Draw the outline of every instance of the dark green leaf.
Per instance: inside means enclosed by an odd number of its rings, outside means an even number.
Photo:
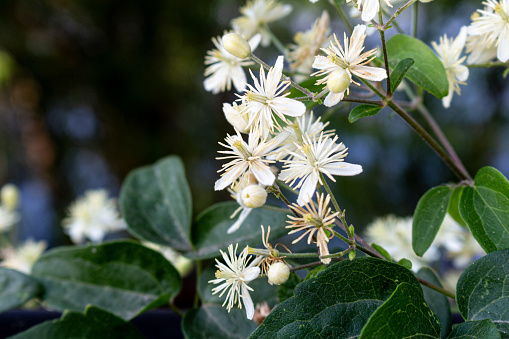
[[[279,304],[269,315],[253,334],[250,338],[298,338],[311,337],[334,338],[351,338],[359,335],[362,328],[371,314],[385,301],[389,298],[399,284],[407,282],[413,285],[420,292],[419,283],[410,271],[396,264],[369,257],[355,259],[351,261],[343,261],[329,266],[314,278],[301,283],[295,288],[294,296]]]
[[[396,67],[395,68],[392,72],[390,76],[391,88],[393,94],[403,79],[405,75],[410,68],[415,62],[413,59],[409,58],[405,58],[398,62]]]
[[[144,337],[135,326],[105,311],[89,305],[84,314],[72,311],[65,311],[60,319],[45,322],[33,327],[26,331],[10,338],[12,339],[70,339],[68,338],[99,339],[124,338],[129,339],[141,339]]]
[[[181,287],[181,282],[179,274],[169,262],[159,253],[132,242],[115,242],[99,245],[92,245],[81,247],[74,246],[57,248],[42,255],[33,267],[32,275],[40,281],[44,288],[44,293],[43,297],[50,307],[62,310],[67,309],[81,311],[90,304],[100,307],[124,319],[128,320],[149,309],[166,304],[169,300],[177,295]]]
[[[459,186],[454,189],[449,202],[448,210],[448,214],[459,224],[465,227],[467,227],[467,225],[463,219],[462,218],[460,212],[459,207],[461,196],[463,192],[464,187],[463,186]]]
[[[140,168],[131,172],[123,183],[120,198],[120,203],[123,215],[128,225],[129,231],[137,237],[155,243],[171,247],[177,250],[186,251],[192,248],[190,241],[190,233],[192,206],[191,194],[186,180],[184,167],[179,157],[169,156],[157,162],[153,165]]]
[[[279,303],[280,303],[286,300],[294,295],[294,291],[296,287],[301,281],[301,280],[296,273],[292,272],[291,273],[288,280],[284,283],[279,286],[277,293]]]
[[[383,107],[364,104],[363,104],[356,106],[350,113],[348,119],[350,123],[353,123],[359,119],[362,118],[376,115],[382,108]]]
[[[394,69],[403,60],[409,58],[413,59],[415,63],[408,70],[405,76],[411,81],[418,86],[429,92],[440,99],[444,97],[448,94],[449,86],[445,69],[441,61],[427,45],[418,39],[407,35],[397,34],[387,41],[387,52],[390,67]]]
[[[405,258],[403,258],[397,262],[400,265],[410,270],[412,267],[412,262],[409,260]]]
[[[392,261],[392,259],[389,253],[381,246],[377,244],[373,243],[371,246],[383,256],[387,259],[387,260]]]
[[[438,186],[427,191],[420,199],[414,213],[412,229],[412,246],[414,251],[418,256],[422,256],[432,244],[447,213],[450,197],[452,193],[452,189],[447,186]]]
[[[491,320],[485,319],[487,320],[475,321],[468,321],[454,326],[452,332],[447,339],[495,339],[500,339],[501,337],[499,332]]]
[[[261,225],[267,226],[271,226],[271,239],[276,239],[288,233],[285,227],[288,210],[275,207],[267,206],[253,209],[249,215],[237,231],[230,234],[225,233],[228,229],[236,220],[230,218],[233,212],[239,207],[237,203],[232,201],[212,205],[198,216],[193,227],[193,240],[196,250],[185,254],[187,258],[200,259],[212,258],[220,255],[219,249],[225,250],[231,244],[238,243],[240,249],[244,248],[247,244],[253,246],[258,243],[262,243]]]
[[[255,291],[250,293],[254,305],[265,301],[272,309],[278,302],[277,296],[278,290],[278,286],[268,284],[266,276],[262,278],[259,278],[249,282],[249,286]],[[222,305],[225,299],[225,295],[219,299],[219,294],[212,295],[212,289],[218,285],[207,282],[214,279],[215,279],[215,271],[217,270],[214,266],[210,266],[203,271],[200,277],[198,288],[198,292],[203,303],[208,304],[213,304]]]
[[[37,295],[40,291],[40,286],[38,282],[26,275],[17,271],[1,267],[0,268],[0,312],[1,312],[18,307],[22,305]]]
[[[461,314],[466,320],[477,320],[490,319],[495,325],[501,333],[501,338],[509,338],[509,291],[507,283],[509,280],[509,249],[493,252],[479,259],[465,269],[460,278],[457,284],[456,300]]]
[[[246,318],[246,313],[244,309],[232,308],[229,314],[226,308],[216,305],[205,305],[198,309],[192,309],[186,312],[182,320],[182,329],[186,338],[195,339],[195,338],[212,339],[219,339],[231,338],[246,339],[256,328],[255,322]]]
[[[446,296],[426,286],[422,285],[423,292],[425,301],[432,311],[437,314],[440,320],[442,329],[441,332],[441,337],[445,339],[451,328],[451,317],[450,306],[448,300]],[[416,275],[419,277],[440,287],[443,287],[438,279],[434,273],[428,268],[421,268]]]
[[[487,253],[502,249],[509,248],[509,182],[500,172],[491,167],[484,167],[476,174],[474,187],[465,187],[461,196],[460,203],[460,212],[461,216],[466,222],[475,238]]]
[[[392,296],[379,307],[371,316],[361,332],[359,339],[386,338],[415,338],[417,337],[440,338],[440,322],[438,318],[425,303],[421,290],[414,285],[407,283],[401,283],[397,287]]]
[[[314,278],[321,272],[327,268],[327,266],[326,265],[322,265],[315,268],[308,273],[305,278],[304,281]]]

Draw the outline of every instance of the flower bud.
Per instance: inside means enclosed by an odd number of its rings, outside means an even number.
[[[419,0],[423,3],[427,3],[432,1],[434,0]]]
[[[11,184],[7,184],[2,187],[0,194],[1,200],[2,205],[9,210],[13,210],[17,208],[19,201],[19,191],[15,185]]]
[[[227,52],[239,58],[243,59],[248,57],[251,53],[251,48],[249,44],[243,37],[236,33],[229,33],[223,36],[222,41],[223,45]]]
[[[241,191],[241,195],[242,203],[245,207],[250,208],[255,208],[263,206],[265,204],[267,197],[267,193],[265,189],[257,185],[249,185]]]
[[[267,274],[268,278],[268,282],[272,285],[280,285],[284,283],[288,280],[290,272],[289,268],[286,264],[281,262],[276,262],[278,263],[271,264]]]
[[[349,86],[351,81],[351,77],[347,71],[341,68],[331,73],[327,81],[327,86],[331,92],[336,93],[341,93],[345,91]]]
[[[249,129],[247,128],[248,124],[248,112],[247,108],[243,105],[238,105],[235,103],[233,103],[233,106],[227,103],[223,103],[223,111],[227,120],[233,127],[237,129],[242,133],[248,133]]]

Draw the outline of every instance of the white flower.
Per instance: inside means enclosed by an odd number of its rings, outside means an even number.
[[[287,4],[282,5],[273,0],[248,0],[246,5],[239,10],[243,15],[230,21],[234,30],[234,31],[247,38],[248,39],[257,33],[261,33],[262,37],[262,46],[268,46],[270,42],[270,32],[268,32],[266,27],[269,23],[280,19],[288,15],[292,11],[292,6]]]
[[[279,148],[275,150],[276,155],[275,155],[274,159],[280,160],[289,155],[293,152],[297,151],[299,145],[301,145],[305,142],[303,138],[306,134],[311,140],[319,137],[322,132],[324,136],[328,137],[334,135],[334,130],[323,131],[329,124],[329,122],[323,123],[322,124],[320,116],[315,121],[313,112],[311,111],[310,113],[302,115],[301,117],[296,118],[294,122],[289,124],[282,129],[289,133],[289,137],[284,140]]]
[[[282,262],[277,262],[272,264],[271,264],[269,268],[267,273],[268,279],[269,284],[274,285],[280,285],[284,283],[288,280],[290,274],[290,270],[287,264],[286,264]]]
[[[467,27],[463,26],[460,31],[459,35],[454,39],[449,39],[446,34],[440,38],[440,45],[433,41],[432,45],[443,64],[446,71],[447,77],[449,84],[449,92],[447,96],[442,99],[443,105],[445,108],[449,108],[454,92],[455,92],[459,95],[461,94],[459,84],[466,84],[469,74],[468,68],[461,64],[465,61],[466,56],[460,57],[466,41],[467,35]]]
[[[125,229],[125,222],[121,219],[117,208],[115,199],[109,199],[106,190],[99,189],[86,191],[84,196],[77,199],[70,207],[68,212],[68,216],[62,223],[65,231],[74,243],[81,243],[86,238],[94,242],[102,241],[106,233],[112,232]]]
[[[384,68],[366,66],[374,57],[376,49],[371,50],[363,53],[366,27],[365,25],[357,25],[354,30],[350,39],[346,38],[346,32],[344,35],[344,50],[334,33],[334,42],[331,43],[328,49],[322,49],[328,56],[316,56],[313,64],[313,68],[320,70],[312,74],[312,76],[325,76],[317,81],[316,85],[326,84],[331,74],[335,71],[341,69],[346,70],[351,78],[352,74],[371,81],[380,81],[388,77]],[[333,106],[343,99],[345,92],[348,94],[349,90],[348,88],[344,91],[339,93],[329,92],[324,102],[325,105],[329,107]]]
[[[469,35],[483,36],[484,48],[488,48],[492,46],[497,46],[497,57],[500,61],[505,62],[509,60],[509,0],[488,0],[483,2],[485,9],[479,9],[480,16],[473,18],[473,21],[469,27]]]
[[[213,37],[212,40],[216,48],[212,50],[207,51],[207,55],[205,58],[205,65],[209,65],[205,70],[204,74],[206,78],[203,83],[206,90],[215,94],[231,89],[232,82],[236,90],[240,92],[244,90],[246,85],[246,76],[242,67],[250,65],[254,63],[246,59],[240,59],[227,52],[221,43],[221,37]],[[256,34],[249,42],[251,50],[255,50],[260,41],[261,36]]]
[[[26,274],[30,274],[33,265],[38,259],[45,250],[47,245],[45,241],[39,241],[37,242],[31,239],[29,239],[23,244],[15,249],[11,248],[6,249],[2,252],[4,259],[1,263],[1,266],[17,270]]]
[[[467,64],[481,64],[489,62],[495,59],[497,55],[497,48],[495,45],[487,46],[484,41],[484,37],[479,35],[468,35],[466,43],[466,53],[469,54],[467,60]]]
[[[2,205],[0,205],[0,233],[6,232],[10,230],[19,220],[20,219],[19,214],[15,211],[9,209]]]
[[[249,119],[249,112],[248,107],[244,104],[238,105],[234,101],[233,105],[226,103],[223,104],[223,111],[227,120],[234,128],[238,130],[242,133],[248,133],[249,131],[248,125]]]
[[[249,110],[249,119],[248,128],[258,130],[265,136],[274,131],[274,126],[279,125],[276,119],[278,117],[287,124],[286,116],[290,116],[294,117],[303,115],[306,110],[306,106],[301,102],[286,97],[290,93],[282,94],[291,83],[281,80],[284,60],[284,56],[279,56],[274,67],[270,68],[266,77],[263,67],[260,68],[260,82],[249,70],[254,81],[254,86],[247,84],[249,89],[239,100],[246,104]]]
[[[368,22],[374,19],[377,14],[379,10],[379,0],[357,0],[357,9],[362,12],[361,19],[366,22]],[[393,7],[389,1],[390,0],[385,0],[385,4],[390,7]],[[346,3],[350,2],[352,0],[347,0]]]
[[[350,176],[356,175],[362,172],[362,166],[344,162],[344,158],[348,155],[342,143],[336,144],[338,137],[336,136],[332,139],[322,134],[317,138],[312,139],[308,136],[305,136],[303,145],[298,147],[298,151],[289,153],[294,157],[285,161],[284,170],[279,174],[279,179],[289,183],[293,186],[297,179],[301,178],[300,182],[295,186],[300,189],[297,203],[302,205],[310,200],[316,189],[317,183],[323,184],[320,175],[321,172],[335,182],[333,175]]]
[[[289,225],[285,228],[293,228],[288,234],[292,234],[301,231],[306,231],[291,243],[295,244],[307,235],[307,243],[310,244],[315,235],[317,240],[312,241],[318,245],[320,256],[324,256],[329,255],[328,244],[329,240],[334,236],[333,229],[333,225],[340,212],[338,211],[332,214],[332,210],[329,206],[331,197],[328,194],[324,200],[324,194],[320,195],[316,193],[318,207],[311,201],[307,203],[302,207],[295,204],[289,207],[301,217],[287,216],[293,221],[288,221]],[[324,264],[328,264],[331,262],[331,258],[322,258],[321,260]],[[329,238],[325,231],[327,231],[331,234]]]
[[[261,138],[258,132],[249,133],[248,144],[244,141],[238,129],[237,134],[232,136],[229,135],[225,138],[226,144],[220,143],[218,144],[230,150],[217,152],[227,155],[215,159],[233,159],[229,162],[222,165],[222,169],[217,172],[224,171],[220,179],[215,182],[215,190],[221,190],[233,184],[237,179],[241,180],[248,171],[254,175],[257,181],[264,185],[269,186],[273,184],[275,180],[275,176],[272,172],[267,164],[275,162],[264,158],[271,155],[273,150],[288,136],[288,132],[282,132],[268,142],[266,138]]]
[[[320,48],[330,40],[330,34],[329,24],[330,20],[327,12],[323,10],[321,17],[316,20],[313,25],[312,28],[305,32],[298,32],[294,37],[295,44],[290,45],[290,50],[288,56],[289,56],[290,68],[298,72],[307,74],[311,73],[312,65],[314,58],[319,52]]]
[[[257,181],[252,173],[249,172],[240,180],[235,184],[234,184],[232,188],[228,188],[228,190],[231,194],[231,197],[239,203],[239,208],[229,217],[232,219],[240,212],[239,218],[237,220],[227,231],[227,234],[230,234],[234,232],[239,229],[242,224],[249,215],[253,209],[253,207],[249,207],[245,205],[243,197],[244,189],[252,186],[256,186],[265,191]]]
[[[243,303],[246,309],[246,314],[248,319],[252,319],[254,314],[254,306],[248,290],[253,291],[247,284],[258,277],[260,273],[260,268],[256,266],[262,258],[260,257],[252,261],[250,265],[246,267],[250,259],[248,256],[248,246],[244,249],[237,258],[236,254],[238,243],[234,248],[232,243],[228,248],[229,256],[224,252],[220,250],[226,265],[221,263],[216,259],[218,271],[215,272],[216,279],[208,281],[209,283],[218,284],[222,284],[212,289],[213,294],[221,292],[219,298],[228,290],[223,306],[227,304],[228,313],[236,303],[240,309]]]
[[[405,218],[389,215],[389,216],[378,218],[366,228],[366,240],[371,243],[375,243],[387,250],[393,259],[398,260],[405,258],[412,262],[412,270],[416,272],[422,267],[428,265],[440,258],[440,252],[437,244],[432,244],[425,254],[421,257],[417,256],[413,251],[412,246],[412,217]]]

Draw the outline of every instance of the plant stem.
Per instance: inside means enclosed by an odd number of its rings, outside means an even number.
[[[273,191],[277,198],[280,198],[290,209],[297,218],[299,218],[300,217],[296,211],[292,208],[291,204],[281,191],[278,185],[274,182],[274,183],[271,187]]]
[[[455,299],[455,295],[452,293],[440,287],[429,282],[418,277],[416,277],[417,279],[421,284],[426,286],[432,289],[449,297],[453,299]]]
[[[320,256],[321,259],[332,258],[338,258],[343,256],[347,254],[353,250],[353,247],[349,247],[349,248],[341,252],[336,253],[322,256]]]
[[[170,302],[169,305],[170,309],[181,318],[182,318],[183,314],[181,310],[176,307],[173,303],[174,302]]]
[[[413,12],[412,31],[412,35],[415,37],[417,37],[418,21],[418,10],[419,2],[417,1],[414,6],[413,8]]]
[[[347,102],[362,103],[379,106],[383,108],[384,104],[382,101],[378,100],[373,100],[359,99],[347,97],[346,97],[341,100],[342,101]]]
[[[469,68],[482,68],[499,67],[509,67],[509,63],[507,62],[487,62],[489,63],[477,64],[467,64],[466,66]]]
[[[340,17],[347,27],[350,33],[350,36],[353,32],[353,28],[351,24],[349,22],[347,17],[342,9],[340,5],[340,1],[338,0],[332,0],[331,2],[334,4]]]
[[[344,211],[342,211],[337,202],[336,199],[331,190],[322,173],[320,171],[320,179],[327,192],[331,198],[331,200],[337,212],[339,212],[340,219],[344,226],[349,239],[349,240],[354,243],[349,245],[351,245],[355,244],[354,235],[350,232],[347,221],[346,220]]]
[[[384,28],[385,30],[403,11],[415,2],[418,0],[411,0],[397,10],[389,20],[385,23]]]
[[[202,261],[200,260],[196,260],[196,290],[197,292],[198,291],[198,287],[202,271]],[[193,306],[195,308],[197,308],[199,305],[200,298],[198,293],[196,292]]]
[[[292,272],[303,269],[311,267],[323,265],[324,264],[320,261],[316,261],[318,262],[314,262],[298,266],[297,266],[290,268],[290,272]]]
[[[282,253],[278,251],[278,257],[295,258],[303,258],[318,257],[319,255],[319,254],[315,252],[316,253]]]
[[[392,97],[391,90],[389,66],[387,52],[384,28],[383,23],[383,15],[382,11],[379,11],[379,24],[378,29],[380,36],[381,40],[385,66],[387,78],[386,79],[386,93],[387,97]],[[383,0],[379,0],[379,7],[382,8],[382,4],[381,1]]]

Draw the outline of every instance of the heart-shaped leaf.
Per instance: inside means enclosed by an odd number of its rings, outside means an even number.
[[[372,116],[376,115],[382,108],[383,107],[364,104],[363,104],[356,106],[350,113],[348,119],[350,123],[353,123],[361,118]]]
[[[1,312],[18,307],[22,305],[34,297],[37,296],[40,291],[40,287],[39,283],[30,277],[20,272],[6,268],[0,267],[0,312]]]
[[[468,321],[454,326],[452,332],[446,339],[472,339],[476,338],[489,339],[500,339],[501,337],[499,332],[496,327],[491,320],[485,319],[487,320],[473,321]]]

